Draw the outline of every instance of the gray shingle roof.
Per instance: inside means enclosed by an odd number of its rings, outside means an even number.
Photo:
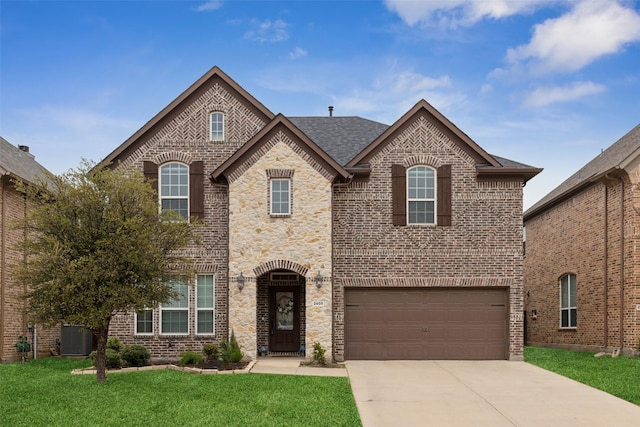
[[[335,116],[331,117],[286,117],[303,132],[323,150],[341,165],[345,165],[388,128],[388,125],[355,116]]]
[[[35,161],[35,157],[31,154],[22,150],[8,142],[4,138],[0,137],[0,176],[9,175],[15,178],[20,178],[31,183],[35,183],[39,178],[47,180],[47,170],[37,162]]]
[[[525,219],[529,216],[534,215],[541,212],[558,200],[571,193],[582,186],[604,174],[617,168],[622,168],[629,162],[640,156],[640,125],[637,126],[567,179],[540,200],[525,212]]]

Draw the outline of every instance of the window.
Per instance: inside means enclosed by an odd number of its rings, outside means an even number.
[[[136,313],[136,318],[135,322],[136,326],[136,334],[141,335],[153,335],[153,310],[148,309]]]
[[[214,285],[215,281],[213,275],[197,275],[196,300],[196,308],[197,312],[196,319],[196,334],[214,334]]]
[[[435,169],[425,166],[416,166],[407,170],[407,204],[408,224],[435,224],[435,194],[436,190],[435,185]]]
[[[224,114],[220,112],[213,112],[210,116],[210,141],[224,141]]]
[[[560,279],[560,291],[561,307],[560,312],[561,324],[561,328],[577,328],[576,288],[576,276],[573,274],[567,274]]]
[[[160,177],[159,181],[160,189],[160,202],[162,211],[176,211],[183,219],[189,219],[189,171],[186,165],[179,163],[168,163],[160,167]]]
[[[177,280],[171,282],[174,291],[178,293],[178,297],[166,304],[162,305],[160,309],[161,319],[160,325],[162,334],[188,334],[189,303],[188,292],[188,286],[185,279]]]
[[[271,215],[281,216],[286,215],[290,215],[291,211],[291,195],[290,186],[291,182],[290,179],[271,179],[270,183],[271,189],[270,199]]]

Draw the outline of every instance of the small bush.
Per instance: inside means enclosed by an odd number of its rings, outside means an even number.
[[[216,344],[212,343],[208,343],[203,345],[203,349],[202,351],[204,355],[206,360],[209,361],[218,360],[218,359],[220,355],[220,349]]]
[[[317,362],[324,365],[326,363],[325,354],[325,350],[318,341],[313,344],[313,360]]]
[[[112,349],[117,352],[121,352],[123,345],[121,341],[116,337],[110,337],[107,339],[106,348],[108,349]]]
[[[128,366],[135,367],[145,366],[150,365],[151,354],[143,345],[135,345],[125,346],[121,354],[122,359]]]
[[[179,363],[180,366],[193,366],[201,364],[203,360],[204,356],[200,353],[188,350],[181,354],[181,357]]]
[[[223,339],[220,344],[220,359],[223,364],[226,365],[230,363],[236,363],[241,361],[244,355],[241,350],[235,336],[234,331],[232,331],[231,336],[229,341]]]
[[[105,352],[105,364],[107,369],[118,369],[122,367],[122,361],[119,353],[111,348],[107,348]],[[96,365],[97,353],[96,351],[92,351],[89,356],[89,357],[92,362],[94,366]]]

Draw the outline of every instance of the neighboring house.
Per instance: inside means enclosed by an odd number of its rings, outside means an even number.
[[[640,124],[599,155],[524,213],[526,232],[525,281],[526,341],[532,345],[542,345],[590,350],[618,350],[631,355],[638,349],[640,336],[640,256],[637,248],[640,236]]]
[[[183,296],[172,303],[114,317],[110,333],[125,342],[145,345],[155,358],[174,358],[187,349],[199,350],[202,344],[226,339],[233,330],[245,354],[253,359],[260,352],[311,355],[314,342],[320,343],[333,359],[523,359],[522,187],[541,170],[490,155],[424,100],[420,101],[391,126],[357,117],[333,117],[332,113],[325,117],[288,117],[273,113],[215,66],[108,156],[105,161],[139,168],[155,182],[161,209],[175,209],[184,216],[202,219],[202,244],[187,249],[197,274],[172,284]]]
[[[18,283],[12,276],[16,265],[24,262],[25,256],[18,246],[25,238],[24,232],[14,227],[14,221],[24,218],[29,210],[29,202],[24,194],[16,189],[15,182],[21,180],[27,184],[34,183],[39,179],[46,179],[46,170],[37,162],[27,146],[15,147],[0,136],[0,299],[0,363],[20,360],[21,356],[15,345],[21,337],[27,337],[31,347],[29,357],[49,355],[51,350],[55,348],[56,331],[42,329],[30,323],[27,314],[27,303],[22,297],[28,287],[28,283]]]

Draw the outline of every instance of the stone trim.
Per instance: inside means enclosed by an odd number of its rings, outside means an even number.
[[[341,285],[345,287],[444,287],[453,287],[457,288],[466,287],[495,287],[508,288],[512,286],[513,282],[511,277],[436,277],[426,278],[420,277],[416,278],[406,277],[391,277],[387,278],[340,278]]]
[[[280,269],[284,269],[296,272],[297,273],[302,276],[306,276],[309,269],[305,267],[292,261],[284,260],[273,260],[268,262],[254,268],[253,271],[256,277],[262,276],[270,271]]]

